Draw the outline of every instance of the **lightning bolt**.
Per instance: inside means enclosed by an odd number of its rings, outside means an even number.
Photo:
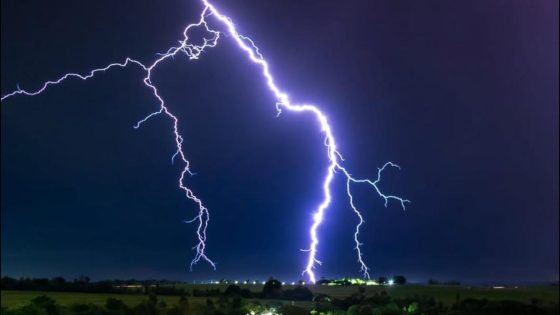
[[[144,85],[151,90],[159,106],[157,110],[147,115],[135,124],[133,128],[139,128],[150,119],[160,115],[165,116],[171,120],[176,149],[170,160],[180,159],[184,166],[179,177],[178,186],[184,193],[186,197],[198,206],[198,214],[192,219],[185,222],[189,223],[198,222],[196,233],[199,242],[192,248],[197,251],[190,265],[191,270],[194,265],[202,260],[207,262],[215,269],[216,265],[206,254],[207,229],[209,222],[209,211],[203,203],[185,183],[185,177],[193,174],[190,168],[190,162],[187,158],[182,146],[183,139],[179,131],[179,120],[167,107],[156,86],[152,83],[151,78],[153,72],[159,64],[179,54],[184,54],[191,60],[196,60],[208,49],[216,46],[222,34],[228,35],[247,56],[251,62],[259,66],[263,77],[268,88],[275,98],[277,114],[281,114],[283,110],[310,113],[316,118],[324,135],[324,142],[329,164],[322,184],[323,194],[322,200],[313,212],[312,217],[312,223],[309,229],[310,244],[308,250],[308,259],[303,274],[307,274],[311,282],[317,282],[314,270],[317,264],[322,264],[317,258],[319,241],[318,230],[324,219],[325,213],[332,201],[331,190],[332,182],[336,174],[342,174],[346,180],[346,190],[351,208],[359,219],[355,229],[354,238],[360,269],[364,276],[370,278],[369,269],[363,259],[359,237],[360,228],[365,222],[361,213],[355,205],[351,191],[351,184],[367,184],[384,200],[386,208],[390,200],[398,202],[404,211],[405,204],[411,201],[396,196],[384,194],[378,186],[381,179],[381,173],[388,167],[401,168],[397,165],[389,161],[378,169],[377,178],[373,180],[354,177],[342,164],[344,160],[338,150],[333,132],[326,115],[319,110],[315,105],[307,104],[295,104],[290,101],[288,95],[277,86],[266,61],[253,41],[238,32],[232,20],[221,12],[207,0],[202,0],[203,7],[198,22],[187,25],[183,31],[183,37],[177,46],[170,47],[163,53],[157,54],[158,58],[150,64],[146,64],[131,58],[127,58],[121,63],[113,63],[106,66],[92,70],[88,74],[68,73],[53,81],[47,81],[39,89],[32,91],[20,89],[18,85],[16,90],[1,97],[1,101],[17,95],[35,96],[45,91],[48,87],[59,84],[68,79],[75,78],[87,81],[98,73],[107,71],[113,68],[123,68],[133,65],[140,67],[145,73],[143,80]],[[200,44],[196,44],[189,40],[189,31],[202,27],[205,33]],[[208,21],[212,16],[225,30],[218,30],[210,27]]]

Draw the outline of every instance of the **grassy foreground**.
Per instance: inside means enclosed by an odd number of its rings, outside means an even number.
[[[121,300],[126,304],[132,306],[138,304],[143,300],[147,299],[146,295],[124,294],[85,293],[63,292],[52,292],[30,291],[1,291],[1,307],[11,307],[19,304],[23,304],[40,295],[45,295],[55,299],[58,304],[66,306],[77,304],[93,304],[101,306],[105,304],[108,297],[116,298]],[[177,302],[178,297],[172,296],[161,296],[159,298],[170,304]],[[206,300],[203,298],[192,298],[192,297],[188,299],[194,303],[199,299],[200,299],[201,303]]]
[[[426,296],[431,297],[447,305],[454,303],[459,299],[471,298],[493,300],[512,300],[527,303],[534,299],[549,303],[558,303],[559,297],[559,286],[546,286],[524,287],[499,289],[475,287],[432,285],[405,285],[403,286],[384,287],[374,286],[366,287],[366,296],[384,290],[391,296],[395,298],[402,298],[414,296]],[[317,286],[313,289],[314,293],[320,293],[327,294],[336,298],[343,298],[355,292],[358,288],[349,286],[329,287]]]
[[[0,291],[1,303],[1,307],[12,307],[30,302],[34,298],[43,295],[47,296],[56,300],[57,304],[64,306],[71,306],[77,304],[93,304],[98,306],[102,306],[106,304],[108,298],[115,298],[121,300],[127,305],[131,307],[139,304],[143,301],[147,300],[148,296],[140,294],[121,294],[99,293],[54,292],[38,291],[16,291],[5,290]],[[307,301],[297,301],[293,303],[289,301],[269,300],[261,300],[247,299],[250,301],[258,301],[264,305],[274,305],[287,304],[308,308],[312,307],[314,303]],[[208,299],[217,300],[217,298],[199,297],[188,296],[188,300],[191,305],[204,305]],[[179,300],[180,296],[158,296],[158,300],[163,300],[166,304],[171,305],[176,304]]]
[[[471,298],[493,300],[511,300],[528,303],[533,299],[536,299],[544,302],[555,303],[559,302],[559,285],[549,285],[496,289],[485,287],[451,286],[443,285],[434,285],[406,284],[408,285],[382,286],[363,286],[366,295],[371,295],[385,291],[392,297],[397,298],[403,298],[415,296],[426,296],[431,297],[447,305],[453,304],[458,299]],[[358,292],[359,286],[337,286],[310,285],[306,286],[315,294],[325,294],[335,298],[342,299]],[[215,289],[219,289],[223,292],[228,285],[222,284],[208,284],[202,285],[190,284],[179,286],[190,292],[195,288],[200,290]],[[263,286],[259,284],[253,285],[245,285],[239,284],[240,288],[246,288],[254,292],[261,292]],[[286,285],[285,288],[290,288],[290,285]]]

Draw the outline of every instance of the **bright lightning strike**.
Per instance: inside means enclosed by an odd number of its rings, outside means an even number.
[[[263,77],[268,88],[276,98],[276,108],[279,116],[284,110],[295,112],[307,112],[313,114],[319,123],[325,138],[326,151],[329,164],[322,184],[323,196],[322,200],[313,212],[312,221],[309,231],[311,241],[308,250],[308,260],[303,273],[307,275],[312,283],[316,282],[316,277],[314,271],[316,264],[320,264],[317,255],[319,241],[318,230],[324,219],[324,215],[332,200],[331,193],[332,182],[336,174],[342,174],[346,179],[346,190],[351,207],[359,219],[354,235],[358,260],[361,270],[365,277],[369,278],[369,269],[363,259],[361,248],[362,243],[358,240],[360,228],[364,222],[362,215],[355,205],[351,191],[351,183],[362,183],[370,185],[385,202],[386,207],[391,199],[398,202],[404,210],[405,204],[411,201],[392,195],[384,194],[377,186],[381,179],[381,174],[386,167],[400,167],[389,161],[379,169],[375,181],[353,177],[341,163],[343,159],[337,148],[335,139],[327,118],[316,106],[309,104],[295,104],[290,102],[288,95],[277,86],[271,73],[268,64],[253,41],[249,38],[238,33],[237,29],[230,18],[223,14],[207,0],[202,0],[203,8],[197,23],[190,24],[183,30],[183,37],[178,46],[171,47],[164,53],[158,54],[159,58],[149,65],[127,57],[123,63],[113,63],[101,68],[94,69],[87,74],[68,73],[56,80],[45,82],[40,89],[33,91],[27,91],[20,88],[1,97],[1,101],[20,94],[31,96],[39,95],[50,86],[59,84],[70,78],[85,80],[92,78],[96,73],[103,72],[116,67],[122,68],[132,65],[137,65],[145,72],[144,83],[152,92],[160,107],[135,124],[133,128],[138,128],[153,117],[160,115],[168,116],[172,123],[176,150],[172,157],[173,162],[177,157],[183,162],[184,166],[180,174],[178,185],[188,199],[194,202],[198,208],[198,214],[187,223],[198,222],[196,231],[198,242],[194,247],[196,254],[191,262],[190,267],[202,260],[206,261],[215,269],[215,264],[206,254],[207,229],[209,221],[209,212],[200,199],[184,183],[186,174],[192,175],[189,162],[182,147],[183,139],[178,130],[179,119],[170,112],[158,90],[151,80],[152,73],[161,62],[182,53],[192,60],[197,60],[205,50],[216,46],[222,32],[230,36],[242,51],[246,53],[251,62],[260,66]],[[189,31],[202,27],[207,35],[203,38],[201,44],[195,44],[189,41]],[[211,16],[225,28],[223,32],[210,27],[208,21]]]

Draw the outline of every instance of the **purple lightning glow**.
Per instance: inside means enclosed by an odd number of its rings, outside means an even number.
[[[157,87],[151,81],[152,71],[163,61],[180,53],[184,53],[189,59],[194,60],[198,59],[205,49],[215,47],[220,39],[221,32],[210,27],[207,20],[211,16],[221,23],[225,31],[247,55],[251,62],[260,66],[267,86],[276,98],[276,108],[279,116],[283,109],[294,112],[309,112],[315,116],[325,137],[325,143],[329,163],[322,186],[323,190],[323,196],[322,200],[313,213],[311,225],[309,231],[311,241],[308,250],[308,259],[304,272],[312,283],[316,282],[314,271],[316,264],[321,264],[317,257],[317,248],[319,243],[318,230],[324,219],[325,212],[331,202],[331,185],[336,173],[342,173],[346,179],[346,190],[351,207],[359,219],[355,229],[354,238],[360,269],[364,276],[369,278],[369,269],[363,260],[362,252],[360,248],[362,244],[358,239],[360,228],[364,222],[362,215],[355,205],[351,191],[351,183],[364,183],[370,185],[385,202],[386,207],[390,199],[398,201],[404,210],[407,200],[396,196],[383,194],[377,185],[381,179],[381,174],[386,167],[401,168],[397,165],[389,161],[379,169],[376,180],[354,178],[341,163],[343,159],[337,148],[334,136],[326,116],[314,105],[306,104],[294,104],[290,102],[288,95],[277,86],[271,73],[268,64],[253,41],[249,38],[238,33],[231,19],[218,11],[216,7],[207,0],[202,0],[203,8],[198,22],[187,25],[183,32],[183,37],[178,46],[169,48],[165,53],[158,54],[159,58],[148,65],[127,57],[123,63],[113,63],[101,68],[95,69],[84,75],[73,73],[68,73],[56,80],[45,82],[41,88],[35,91],[17,90],[1,97],[2,101],[10,97],[21,94],[31,96],[37,95],[46,90],[49,86],[58,84],[69,78],[89,79],[99,72],[104,72],[115,67],[123,68],[133,64],[137,65],[145,71],[144,83],[153,93],[159,104],[159,109],[149,114],[133,126],[138,128],[150,119],[162,113],[172,120],[176,150],[172,157],[172,161],[179,157],[185,166],[180,174],[178,185],[188,198],[198,206],[198,214],[189,223],[198,222],[198,226],[196,231],[198,242],[195,247],[196,254],[191,262],[190,267],[202,260],[206,261],[215,269],[215,264],[206,254],[206,232],[209,221],[209,212],[202,202],[184,183],[186,174],[192,175],[189,162],[182,147],[183,139],[178,130],[178,118],[170,112],[163,99],[159,94]],[[202,44],[194,44],[189,41],[189,30],[203,27],[207,35],[202,40]]]

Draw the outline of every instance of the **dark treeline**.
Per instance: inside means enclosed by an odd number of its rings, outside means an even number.
[[[24,278],[16,279],[8,277],[3,277],[1,280],[1,290],[8,290],[39,291],[53,291],[76,292],[97,292],[101,293],[108,292],[113,292],[114,285],[109,281],[90,282],[89,277],[81,277],[72,281],[66,281],[63,277],[58,277],[50,279],[44,278]]]
[[[453,280],[442,282],[439,281],[435,279],[429,279],[428,282],[429,285],[439,285],[456,286],[460,286],[461,284],[459,281]]]
[[[253,292],[248,289],[240,287],[236,285],[229,285],[221,295],[220,290],[213,290],[218,294],[213,296],[237,297],[242,298],[265,299],[290,300],[295,301],[311,301],[314,296],[311,290],[304,286],[299,285],[291,289],[284,289],[280,281],[270,278],[263,287],[262,292]],[[193,292],[193,296],[205,296],[203,295],[197,295],[197,291],[196,288]]]
[[[271,278],[264,286],[262,292],[254,292],[246,288],[242,288],[233,284],[229,285],[224,291],[218,288],[194,288],[191,292],[179,286],[176,282],[148,280],[147,281],[131,280],[125,280],[101,281],[93,282],[87,277],[81,277],[72,281],[67,281],[61,277],[49,279],[45,278],[26,278],[16,279],[4,276],[1,280],[1,290],[37,291],[72,292],[99,293],[119,293],[170,296],[218,297],[222,297],[259,299],[263,298],[268,299],[282,299],[298,301],[311,301],[313,297],[313,293],[307,288],[303,286],[299,286],[289,289],[282,288],[281,283],[277,280]]]
[[[17,279],[9,277],[2,277],[0,283],[1,290],[39,291],[72,292],[107,293],[127,293],[148,294],[153,293],[159,295],[176,295],[178,296],[188,294],[184,289],[175,287],[177,282],[164,281],[160,280],[119,280],[91,281],[89,277],[80,277],[71,281],[68,281],[61,277],[56,277],[51,279],[45,278],[23,278]]]

